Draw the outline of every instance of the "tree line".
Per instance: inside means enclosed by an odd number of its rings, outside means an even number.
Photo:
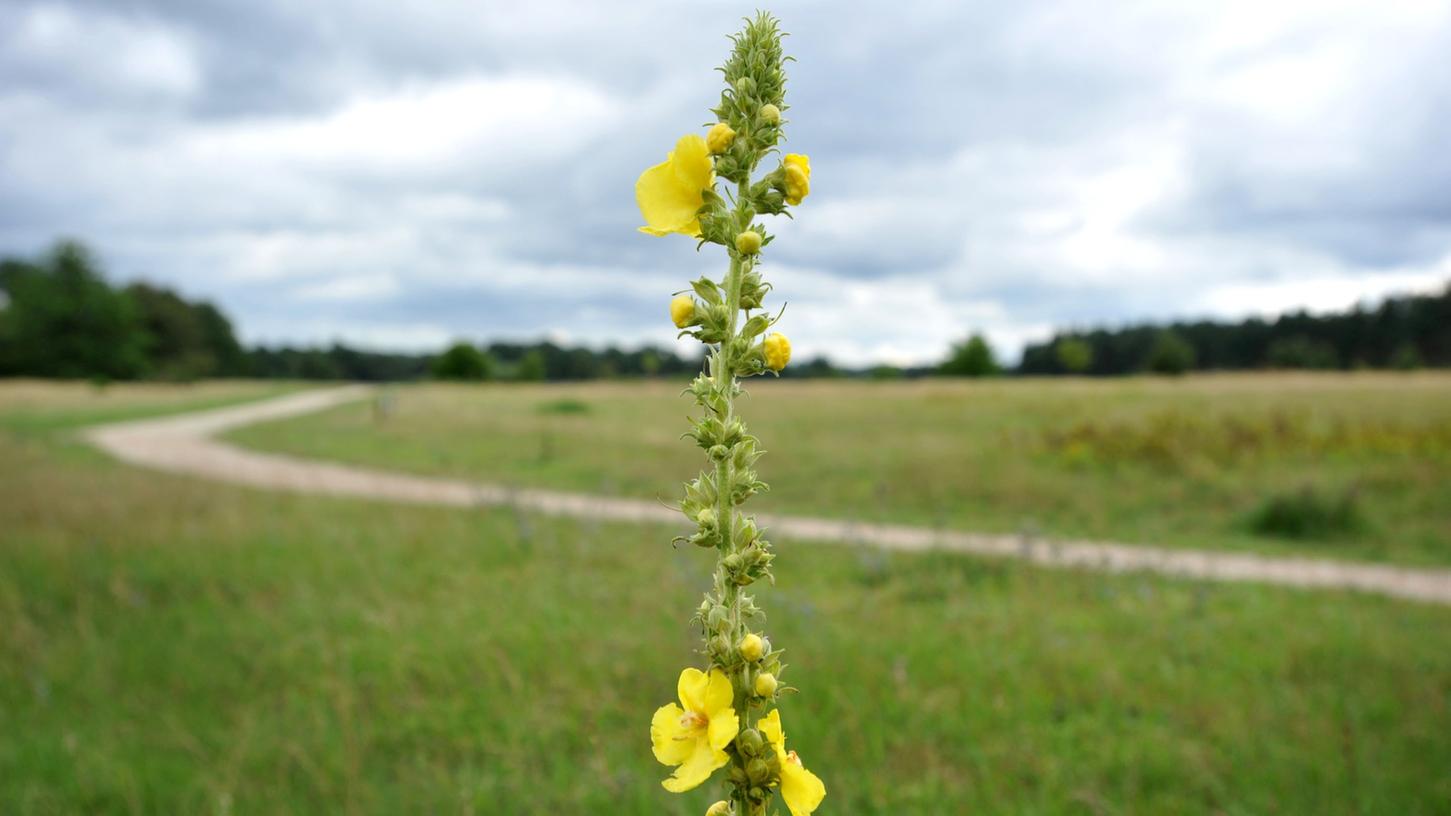
[[[189,300],[166,288],[142,282],[116,288],[105,280],[91,254],[77,242],[62,242],[36,259],[0,259],[0,375],[105,380],[154,379],[184,381],[213,377],[365,381],[405,381],[421,379],[555,381],[622,377],[687,376],[700,370],[702,362],[659,348],[593,350],[548,342],[475,344],[460,341],[435,354],[390,353],[358,349],[338,343],[319,348],[242,346],[226,316],[210,302]],[[825,358],[795,361],[782,374],[792,378],[859,376],[883,379],[934,375],[975,377],[1002,374],[1076,374],[1109,376],[1146,372],[1174,374],[1203,369],[1309,368],[1314,369],[1451,367],[1451,287],[1438,294],[1390,298],[1376,308],[1357,307],[1345,313],[1317,316],[1299,312],[1268,321],[1256,318],[1235,322],[1197,321],[1061,332],[1045,343],[1028,345],[1016,370],[1001,366],[988,340],[978,333],[955,345],[940,365],[905,369],[884,365],[862,370],[841,369]]]
[[[1322,369],[1451,367],[1451,288],[1450,284],[1437,294],[1392,297],[1375,307],[1360,305],[1342,313],[1314,315],[1301,311],[1269,320],[1254,318],[1238,321],[1181,321],[1166,325],[1146,324],[1113,329],[1059,332],[1050,341],[1026,347],[1018,371],[1027,374],[1065,374],[1118,375],[1142,372],[1175,374],[1193,370]]]

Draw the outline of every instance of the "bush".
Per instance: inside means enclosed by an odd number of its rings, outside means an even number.
[[[1348,489],[1337,495],[1331,495],[1308,484],[1297,490],[1266,497],[1250,517],[1250,529],[1259,535],[1293,539],[1322,539],[1351,535],[1364,528],[1364,519],[1359,507],[1356,491]]]

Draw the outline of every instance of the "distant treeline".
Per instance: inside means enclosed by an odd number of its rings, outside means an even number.
[[[1358,306],[1344,313],[1316,316],[1301,311],[1269,321],[1253,318],[1238,322],[1201,321],[1058,333],[1050,342],[1026,347],[1019,369],[1024,374],[1065,374],[1118,375],[1146,371],[1173,373],[1190,370],[1408,368],[1451,366],[1451,288],[1451,284],[1439,294],[1393,297],[1374,308]]]
[[[229,320],[211,303],[187,300],[171,290],[141,282],[117,289],[104,279],[90,253],[78,243],[62,242],[38,259],[0,259],[0,376],[117,380],[154,379],[186,381],[210,377],[231,377],[371,381],[407,381],[433,376],[454,379],[576,380],[624,376],[682,375],[699,370],[701,363],[655,347],[636,350],[569,348],[552,343],[495,343],[484,348],[461,342],[438,354],[407,354],[367,351],[336,344],[324,348],[242,347]]]
[[[108,380],[150,379],[179,380],[226,377],[367,381],[405,381],[429,378],[467,380],[581,380],[618,377],[686,376],[701,369],[701,362],[660,348],[594,350],[551,343],[456,343],[434,355],[367,351],[336,344],[324,348],[242,347],[228,319],[211,303],[187,300],[171,290],[142,282],[115,288],[104,279],[88,250],[75,242],[62,242],[38,259],[0,259],[0,375]],[[1004,370],[987,340],[977,333],[953,348],[939,366],[908,369],[880,366],[865,370],[844,370],[824,358],[794,361],[782,374],[794,378],[861,376],[877,378],[1019,374],[1121,375],[1141,372],[1176,373],[1204,369],[1451,367],[1451,288],[1440,294],[1391,298],[1378,307],[1325,316],[1295,313],[1270,321],[1251,319],[1235,323],[1206,321],[1062,332],[1046,343],[1028,346],[1017,370]]]

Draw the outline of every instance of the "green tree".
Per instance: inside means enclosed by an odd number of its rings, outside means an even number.
[[[493,368],[491,359],[478,348],[468,342],[456,342],[434,360],[431,369],[432,374],[436,379],[447,380],[481,381],[492,378]]]
[[[543,381],[546,377],[547,371],[544,353],[540,349],[536,348],[526,352],[520,360],[516,372],[516,379],[523,381]]]
[[[995,375],[1000,371],[993,349],[986,339],[979,333],[974,333],[969,339],[954,346],[948,360],[939,367],[940,373],[950,376],[981,377]]]
[[[1172,330],[1164,330],[1157,334],[1144,366],[1153,373],[1178,376],[1194,368],[1196,360],[1195,349],[1181,336]]]
[[[1093,351],[1091,346],[1082,339],[1074,337],[1060,339],[1056,344],[1056,353],[1057,359],[1062,369],[1068,372],[1078,374],[1087,371],[1093,363]]]
[[[46,377],[106,379],[133,379],[146,373],[145,332],[130,298],[107,285],[88,250],[76,242],[62,241],[35,263],[13,260],[0,263],[0,283],[6,305],[0,313],[0,373]]]

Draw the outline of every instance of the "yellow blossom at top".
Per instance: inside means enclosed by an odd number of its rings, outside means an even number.
[[[798,205],[810,193],[810,170],[809,157],[802,154],[786,154],[783,160],[783,164],[786,186],[786,201],[792,205]]]
[[[723,122],[718,122],[710,128],[705,138],[708,149],[711,154],[722,154],[733,144],[737,134],[729,125]]]
[[[703,203],[702,191],[714,187],[714,171],[705,140],[696,134],[688,134],[680,139],[665,161],[646,170],[640,175],[635,188],[637,203],[646,223],[638,230],[656,236],[678,233],[694,237],[700,235],[700,224],[697,214]]]
[[[785,735],[780,722],[779,710],[772,710],[770,714],[758,722],[758,730],[772,746],[780,762],[780,791],[792,816],[809,816],[820,804],[826,793],[825,785],[817,776],[805,768],[795,751],[786,751],[785,746]]]
[[[676,295],[671,301],[669,308],[672,321],[677,328],[685,328],[694,322],[696,306],[693,298],[685,294]]]
[[[773,371],[779,372],[785,368],[789,362],[791,355],[791,346],[788,338],[779,333],[772,333],[765,338],[762,344],[763,354],[767,367]]]
[[[654,754],[662,764],[678,766],[673,775],[661,783],[669,791],[682,792],[695,788],[730,760],[724,750],[736,736],[740,722],[732,706],[733,692],[730,680],[717,668],[707,674],[694,668],[682,670],[678,683],[679,706],[673,703],[660,707],[652,717],[651,736]]]

